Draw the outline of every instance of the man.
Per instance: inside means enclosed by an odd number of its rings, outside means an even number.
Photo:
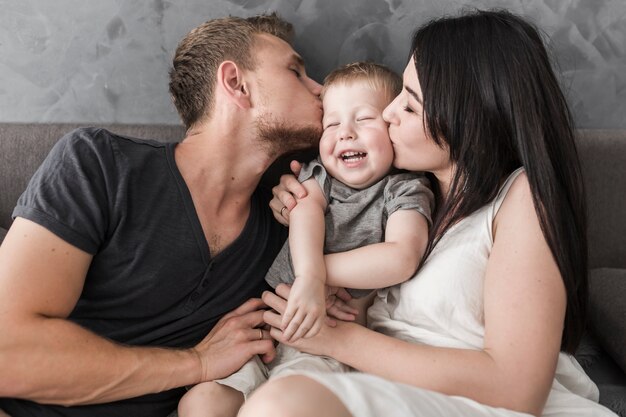
[[[261,175],[281,153],[315,145],[321,133],[320,85],[306,76],[302,60],[288,44],[293,27],[274,15],[246,19],[226,18],[207,22],[190,32],[178,46],[170,76],[170,92],[187,130],[187,137],[177,145],[120,137],[100,129],[78,129],[60,140],[33,178],[14,211],[15,220],[0,250],[0,398],[0,408],[12,416],[164,416],[174,409],[186,386],[227,376],[257,353],[269,361],[274,355],[273,345],[262,325],[262,301],[255,299],[265,287],[264,276],[287,234],[274,222],[268,209],[269,193],[258,187]]]

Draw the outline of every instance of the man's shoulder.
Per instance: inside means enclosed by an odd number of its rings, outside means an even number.
[[[115,133],[105,128],[99,127],[81,127],[68,132],[60,141],[64,146],[77,147],[88,147],[94,149],[108,148],[112,146],[148,147],[149,148],[164,148],[168,143],[150,139],[142,139]]]

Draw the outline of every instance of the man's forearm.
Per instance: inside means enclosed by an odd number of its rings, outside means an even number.
[[[161,391],[199,382],[202,372],[200,360],[194,351],[157,348],[131,347],[123,346],[98,336],[67,320],[38,317],[16,323],[2,323],[3,336],[0,342],[0,397],[23,398],[42,403],[73,405],[108,402]]]

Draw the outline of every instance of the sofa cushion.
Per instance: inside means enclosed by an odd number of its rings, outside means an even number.
[[[608,268],[600,268],[591,270],[589,278],[589,310],[591,325],[598,339],[604,348],[621,368],[626,371],[626,315],[626,273],[626,269]]]

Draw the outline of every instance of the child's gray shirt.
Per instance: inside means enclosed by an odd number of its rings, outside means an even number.
[[[325,239],[324,254],[348,251],[359,247],[384,241],[384,236],[387,220],[396,210],[416,210],[424,216],[430,225],[434,199],[428,180],[422,174],[408,173],[390,174],[368,188],[360,190],[354,189],[331,177],[318,158],[304,165],[299,176],[299,181],[303,182],[312,177],[319,183],[327,202],[325,217]],[[287,240],[266,275],[267,282],[274,288],[281,283],[292,284],[295,278],[290,253],[288,240]],[[372,289],[366,290],[350,290],[351,296],[360,297],[367,295]]]

